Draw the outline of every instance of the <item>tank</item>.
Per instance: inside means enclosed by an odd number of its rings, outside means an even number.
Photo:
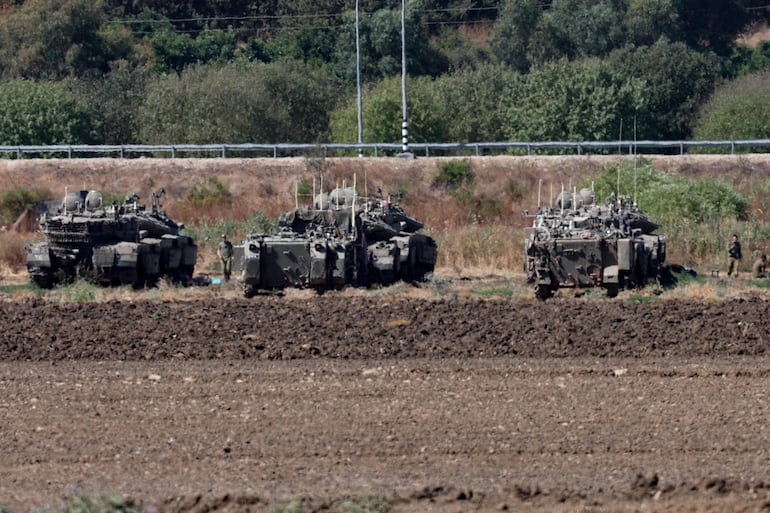
[[[173,221],[159,208],[164,189],[152,193],[151,209],[147,210],[136,194],[126,196],[122,204],[103,205],[103,195],[97,191],[82,191],[66,194],[62,202],[42,214],[39,225],[45,241],[26,246],[28,272],[32,282],[43,288],[48,288],[80,278],[86,278],[104,286],[131,285],[137,288],[156,285],[159,278],[167,278],[176,283],[186,285],[191,283],[197,256],[197,246],[191,238],[180,233],[184,226]]]
[[[525,228],[524,268],[528,282],[534,284],[536,296],[544,301],[560,288],[604,288],[609,297],[614,297],[623,289],[639,287],[659,279],[666,254],[666,237],[655,233],[659,226],[646,215],[629,197],[612,195],[603,205],[595,204],[593,191],[586,189],[578,192],[561,192],[554,206],[538,208],[531,227]]]
[[[276,232],[269,234],[249,234],[236,252],[240,261],[246,297],[250,297],[262,290],[275,290],[289,287],[312,288],[321,291],[348,286],[390,285],[400,280],[415,282],[423,281],[434,270],[437,257],[436,243],[431,237],[417,232],[423,227],[422,223],[405,212],[397,203],[381,198],[359,198],[354,187],[340,187],[314,196],[313,204],[299,207],[280,216]]]

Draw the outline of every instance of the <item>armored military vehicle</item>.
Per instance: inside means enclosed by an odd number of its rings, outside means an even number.
[[[166,277],[176,283],[187,284],[191,282],[197,255],[197,246],[190,237],[180,234],[183,225],[175,223],[160,208],[160,199],[165,190],[161,189],[152,194],[151,210],[147,210],[136,194],[126,196],[122,204],[103,205],[103,195],[97,191],[82,191],[66,194],[60,205],[42,214],[39,226],[45,241],[27,245],[27,267],[32,282],[43,288],[80,278],[87,278],[103,285],[131,285],[137,288],[155,285],[158,279]]]
[[[534,216],[533,225],[525,229],[524,269],[529,283],[534,283],[536,296],[540,299],[547,299],[559,288],[575,288],[603,287],[610,298],[616,296],[621,289],[639,287],[659,278],[666,255],[666,237],[654,233],[658,227],[629,197],[612,195],[603,206],[595,204],[593,190],[585,189],[578,192],[563,192],[558,196],[555,206],[540,207]]]
[[[252,296],[261,290],[272,290],[290,287],[324,290],[348,285],[367,286],[374,284],[389,285],[399,280],[422,281],[434,270],[437,256],[436,242],[430,237],[416,232],[423,227],[422,223],[405,213],[399,205],[383,198],[359,198],[354,187],[338,187],[327,193],[314,194],[313,204],[298,207],[280,216],[277,231],[271,234],[249,234],[236,252],[240,256],[246,297]]]

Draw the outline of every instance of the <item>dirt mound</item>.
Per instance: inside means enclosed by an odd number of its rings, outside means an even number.
[[[333,292],[306,302],[278,297],[260,297],[249,300],[205,300],[190,302],[125,302],[52,304],[39,300],[5,303],[0,314],[0,323],[5,329],[0,346],[0,360],[43,361],[69,359],[112,360],[207,359],[240,359],[285,360],[311,358],[367,359],[374,358],[449,358],[511,356],[533,358],[761,355],[770,352],[770,320],[765,313],[768,303],[759,297],[711,303],[687,300],[648,302],[559,299],[542,303],[529,300],[476,300],[472,299],[432,300],[366,297],[351,298]]]

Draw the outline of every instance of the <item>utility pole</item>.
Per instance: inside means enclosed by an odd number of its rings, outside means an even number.
[[[402,0],[401,18],[402,32],[402,150],[401,157],[410,158],[414,157],[409,152],[408,123],[407,100],[407,72],[406,49],[406,23],[405,18],[406,0]]]
[[[355,7],[355,16],[356,52],[356,64],[357,86],[357,102],[358,134],[358,144],[361,145],[363,142],[363,125],[362,102],[361,70],[360,53],[359,17],[359,1],[356,0]],[[359,146],[358,151],[358,156],[363,158],[363,148]]]

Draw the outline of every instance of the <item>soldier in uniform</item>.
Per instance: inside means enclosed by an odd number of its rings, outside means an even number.
[[[737,277],[740,261],[742,259],[741,246],[737,234],[733,234],[728,249],[729,264],[727,276],[731,276],[734,272]]]
[[[767,260],[766,255],[763,254],[754,264],[752,270],[752,276],[755,278],[767,278]]]
[[[217,250],[217,254],[222,263],[224,278],[225,282],[229,282],[232,268],[233,248],[232,244],[228,239],[226,235],[222,233],[220,242]]]

